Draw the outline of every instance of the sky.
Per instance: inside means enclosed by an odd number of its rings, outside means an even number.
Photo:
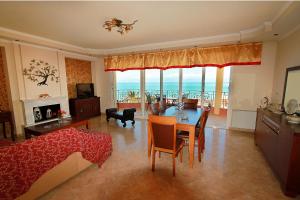
[[[183,81],[186,82],[201,82],[202,76],[202,68],[190,68],[188,69],[183,69]],[[117,72],[117,81],[120,82],[140,82],[140,71],[138,70],[132,70],[128,71],[122,72]],[[164,82],[178,82],[179,78],[179,69],[170,69],[162,71],[164,74],[163,79],[164,77]],[[153,70],[145,70],[146,82],[159,82],[160,80],[160,70],[156,69],[151,69]],[[206,82],[215,82],[216,76],[216,67],[206,67]],[[224,70],[224,80],[225,82],[229,82],[230,76],[230,67],[225,67]]]

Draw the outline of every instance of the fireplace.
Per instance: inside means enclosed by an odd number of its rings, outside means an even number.
[[[23,104],[24,113],[25,119],[25,127],[29,126],[47,122],[50,121],[57,120],[57,111],[61,109],[62,110],[66,111],[66,113],[65,117],[70,117],[69,112],[69,105],[68,98],[64,96],[61,96],[57,97],[49,97],[45,99],[26,99],[22,100]]]
[[[48,121],[46,120],[56,119],[58,116],[58,112],[60,109],[60,104],[52,104],[54,105],[50,105],[35,107],[33,107],[33,111],[34,119],[35,123],[39,122]]]

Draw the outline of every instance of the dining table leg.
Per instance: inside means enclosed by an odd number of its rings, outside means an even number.
[[[189,164],[192,169],[193,167],[194,155],[195,139],[195,128],[194,126],[190,126],[189,129]]]

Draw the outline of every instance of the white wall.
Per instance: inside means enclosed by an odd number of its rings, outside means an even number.
[[[64,69],[64,65],[60,66],[58,60],[58,51],[47,49],[39,48],[27,45],[17,45],[14,47],[19,49],[16,51],[20,51],[21,63],[21,67],[19,67],[17,73],[19,73],[19,84],[24,85],[25,90],[25,94],[24,99],[36,99],[40,96],[38,95],[48,93],[51,97],[62,96],[67,95],[61,91],[60,84],[65,82],[66,78],[65,70],[63,72],[65,73],[60,73],[60,69]],[[54,74],[60,78],[58,84],[54,78],[53,82],[49,76],[47,81],[47,85],[38,85],[38,82],[44,80],[38,77],[39,81],[34,82],[23,75],[23,70],[30,68],[30,64],[31,60],[37,60],[48,63],[50,67],[51,66],[58,71]]]
[[[279,41],[277,55],[277,61],[274,74],[273,88],[272,97],[272,101],[275,103],[281,103],[283,93],[285,76],[286,72],[286,68],[290,67],[299,66],[300,66],[300,28],[299,30],[295,32],[281,41]]]
[[[38,94],[47,93],[53,97],[65,97],[67,106],[63,108],[68,114],[69,110],[68,103],[67,81],[66,77],[65,57],[69,57],[79,59],[88,60],[92,62],[92,72],[93,82],[95,85],[96,95],[101,97],[101,104],[102,112],[108,107],[112,107],[112,92],[109,88],[113,83],[113,73],[105,73],[104,71],[103,58],[94,57],[73,53],[65,52],[60,50],[34,45],[29,45],[0,39],[0,46],[5,48],[5,60],[7,65],[7,69],[9,85],[9,90],[11,98],[11,103],[14,116],[15,126],[17,135],[23,134],[23,127],[25,123],[23,104],[21,100],[38,99]],[[50,84],[47,86],[39,87],[34,83],[23,77],[23,69],[27,67],[28,61],[33,58],[42,58],[50,62],[58,67],[60,80],[59,84]]]
[[[229,128],[247,129],[251,129],[251,130],[255,128],[256,112],[257,108],[260,104],[261,99],[265,96],[271,97],[273,85],[273,76],[275,64],[276,56],[277,42],[263,42],[262,61],[261,65],[255,66],[235,66],[231,68],[231,80],[230,89],[231,91],[229,99],[230,103],[229,104],[227,126]]]
[[[105,72],[104,69],[104,59],[103,57],[99,57],[96,61],[92,63],[92,79],[95,84],[95,95],[101,97],[101,112],[104,113],[105,109],[115,107],[114,102],[113,90],[114,86],[114,73],[112,72]]]
[[[7,78],[9,83],[8,85],[9,89],[8,91],[10,98],[11,102],[10,103],[10,108],[13,112],[13,116],[14,120],[16,133],[18,134],[22,133],[23,130],[21,125],[24,124],[24,119],[22,105],[20,101],[20,96],[18,84],[18,80],[16,67],[16,63],[14,53],[14,45],[9,41],[0,39],[0,46],[4,47],[5,57],[5,65],[7,72]]]

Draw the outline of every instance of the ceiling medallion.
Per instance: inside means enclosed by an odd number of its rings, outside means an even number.
[[[103,27],[109,31],[110,33],[112,29],[112,28],[116,27],[117,28],[117,32],[119,32],[122,36],[124,33],[125,32],[126,33],[131,30],[133,29],[133,25],[139,20],[132,21],[134,22],[130,24],[124,24],[122,20],[115,18],[113,18],[109,21],[105,21],[105,24],[104,22]]]

